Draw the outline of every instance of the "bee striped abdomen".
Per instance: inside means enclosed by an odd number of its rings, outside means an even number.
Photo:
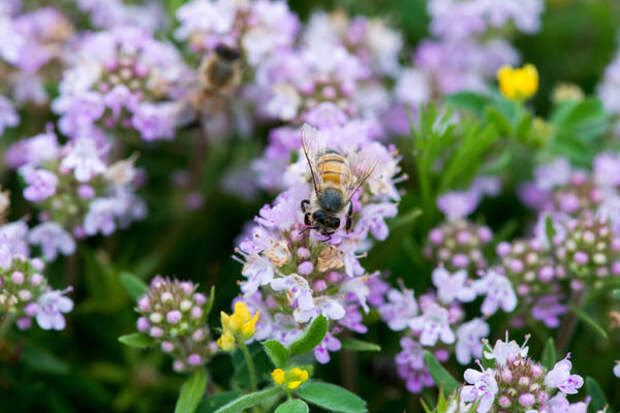
[[[328,186],[339,186],[348,184],[349,174],[350,174],[348,166],[345,159],[338,153],[331,151],[320,157],[317,163],[318,174],[320,175],[322,182]]]

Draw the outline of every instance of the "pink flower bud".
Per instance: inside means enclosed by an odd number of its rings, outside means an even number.
[[[19,285],[23,283],[24,279],[25,278],[23,273],[19,271],[14,271],[11,275],[11,277],[10,278],[13,283]]]
[[[179,322],[181,320],[182,316],[181,312],[177,310],[174,310],[167,313],[166,316],[167,321],[171,324],[175,324]]]
[[[188,364],[192,365],[193,366],[197,366],[201,364],[202,362],[202,358],[200,355],[196,354],[190,354],[188,358]]]
[[[169,352],[173,351],[174,347],[174,344],[168,341],[163,341],[161,344],[161,348],[163,352],[169,353]]]
[[[148,321],[146,317],[139,317],[137,321],[137,327],[138,331],[143,332],[145,332],[149,330],[150,326]]]
[[[153,327],[150,329],[150,333],[149,333],[151,337],[158,338],[162,337],[163,333],[163,331],[161,328],[157,327]]]

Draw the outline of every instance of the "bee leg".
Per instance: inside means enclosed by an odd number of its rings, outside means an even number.
[[[305,199],[301,201],[301,208],[303,213],[306,213],[307,211],[307,209],[310,204],[310,200],[306,199]]]
[[[311,218],[311,214],[310,212],[306,212],[304,215],[304,224],[308,226],[312,225]]]
[[[350,203],[346,218],[345,228],[348,233],[351,229],[352,223],[353,205],[354,204]]]

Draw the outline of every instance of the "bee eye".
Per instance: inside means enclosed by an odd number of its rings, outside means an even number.
[[[329,225],[333,228],[338,228],[340,225],[340,219],[336,217],[331,219],[331,225]]]

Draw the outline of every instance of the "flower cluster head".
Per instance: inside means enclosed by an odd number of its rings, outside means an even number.
[[[137,319],[137,330],[148,335],[160,346],[162,351],[171,355],[174,359],[173,368],[178,372],[191,370],[206,363],[217,352],[217,345],[211,341],[210,332],[206,324],[206,319],[212,303],[206,296],[196,291],[199,286],[189,281],[183,281],[156,276],[151,282],[149,290],[138,299],[136,310],[141,316]]]
[[[293,390],[297,388],[302,384],[308,380],[309,376],[308,370],[299,367],[295,367],[286,371],[282,369],[278,368],[272,371],[271,376],[275,384],[279,386],[285,385],[288,390]]]
[[[256,324],[259,318],[260,311],[256,311],[253,317],[243,302],[236,301],[233,314],[229,315],[224,312],[221,312],[222,335],[218,338],[217,343],[220,348],[225,351],[231,351],[235,349],[237,343],[244,343],[249,340],[254,336],[256,328]]]
[[[509,66],[503,66],[497,71],[497,76],[501,93],[507,98],[511,100],[523,100],[532,97],[538,89],[538,73],[535,67],[531,64],[527,64],[520,68],[513,68]]]
[[[193,0],[182,6],[177,10],[176,16],[180,24],[174,35],[178,40],[187,41],[191,50],[196,53],[205,54],[213,50],[221,43],[240,50],[246,62],[253,67],[276,52],[288,49],[294,44],[299,26],[298,17],[290,11],[286,2],[265,0],[251,1],[209,0]]]
[[[385,219],[396,215],[399,194],[395,187],[396,176],[399,172],[397,153],[368,137],[368,131],[354,120],[345,123],[322,127],[314,131],[316,139],[342,154],[348,161],[354,175],[358,174],[370,165],[377,165],[358,191],[352,194],[352,224],[349,230],[345,229],[345,211],[342,211],[339,228],[329,238],[307,226],[300,206],[303,200],[311,199],[313,188],[311,172],[298,139],[295,151],[298,160],[287,168],[282,183],[288,188],[277,197],[274,203],[263,207],[237,250],[240,260],[243,264],[241,289],[244,294],[242,300],[252,312],[260,310],[261,316],[256,326],[256,340],[273,338],[287,345],[300,335],[308,324],[321,313],[331,322],[330,330],[323,342],[314,350],[318,362],[327,363],[330,351],[340,350],[340,342],[335,336],[344,329],[365,333],[367,328],[361,324],[361,310],[367,311],[368,281],[376,275],[366,273],[359,260],[371,236],[379,240],[385,239],[389,232]]]
[[[0,231],[0,314],[16,319],[17,327],[22,330],[29,329],[32,325],[32,319],[36,319],[39,326],[43,329],[64,330],[66,323],[63,315],[73,310],[73,301],[64,295],[72,290],[71,286],[64,290],[52,290],[43,274],[44,264],[42,260],[37,258],[29,258],[21,254],[13,253],[10,241],[6,234]]]
[[[74,62],[65,72],[60,85],[60,96],[53,102],[52,109],[60,115],[59,128],[65,135],[75,138],[86,136],[101,136],[103,131],[136,130],[146,142],[158,139],[172,139],[179,114],[183,106],[183,99],[191,74],[176,48],[170,44],[155,40],[152,35],[135,27],[116,27],[109,30],[90,34],[82,38]]]
[[[427,258],[451,271],[462,269],[468,270],[470,274],[474,274],[478,271],[487,268],[487,263],[483,251],[492,238],[492,232],[488,227],[479,225],[465,220],[458,220],[456,221],[449,221],[433,229],[429,232],[428,243],[424,251]]]
[[[134,166],[135,156],[115,162],[110,162],[105,150],[94,139],[84,137],[73,140],[61,146],[55,134],[49,131],[13,144],[6,153],[5,159],[9,166],[17,168],[25,184],[23,192],[24,198],[32,202],[40,209],[39,218],[42,223],[32,229],[30,235],[30,243],[41,246],[46,259],[53,260],[59,252],[66,255],[72,254],[75,249],[74,237],[81,238],[99,233],[109,235],[119,227],[124,227],[134,220],[141,219],[146,215],[146,208],[143,202],[134,192],[140,183],[140,173]]]
[[[505,342],[498,340],[492,349],[487,344],[482,365],[478,360],[480,371],[473,369],[467,369],[464,375],[467,384],[460,389],[460,411],[465,411],[477,403],[476,412],[481,413],[489,412],[494,413],[504,412],[527,413],[539,412],[550,413],[564,411],[587,412],[587,403],[582,402],[570,404],[566,398],[567,395],[576,394],[583,384],[583,378],[570,372],[572,365],[569,360],[570,355],[556,363],[552,369],[547,369],[541,364],[528,357],[528,348],[524,343],[521,347],[514,341],[509,342],[507,337]]]

